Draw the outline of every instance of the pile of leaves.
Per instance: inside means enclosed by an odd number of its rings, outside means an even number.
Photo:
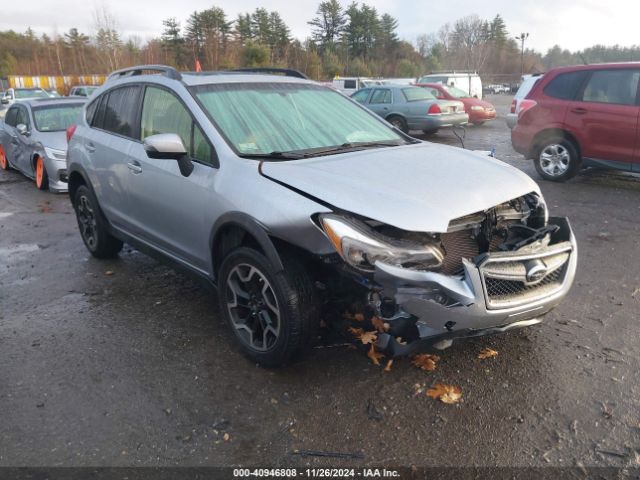
[[[347,332],[352,336],[357,346],[366,347],[367,356],[375,366],[382,366],[381,360],[386,356],[375,348],[379,333],[389,333],[391,326],[382,319],[374,315],[367,318],[364,313],[351,313],[347,312],[342,315],[348,325]],[[427,389],[425,384],[415,384],[414,389],[414,396],[420,395],[424,393],[429,397],[447,404],[458,404],[462,399],[462,391],[460,387],[442,383],[436,383]],[[422,353],[411,356],[411,363],[416,367],[426,372],[432,372],[436,370],[440,357],[434,354]],[[489,348],[483,348],[478,355],[478,359],[482,360],[496,357],[498,352]],[[394,359],[388,359],[385,365],[384,372],[391,372]],[[396,341],[402,344],[407,344],[402,338],[395,336]]]

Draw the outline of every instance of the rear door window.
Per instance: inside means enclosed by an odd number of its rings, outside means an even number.
[[[618,69],[614,70],[598,70],[593,72],[584,89],[581,101],[588,102],[628,105],[636,105],[638,97],[638,89],[640,78],[640,70],[625,70]]]
[[[372,104],[390,104],[392,100],[391,90],[387,89],[376,89],[372,95],[370,102]]]
[[[573,72],[562,73],[556,76],[544,89],[545,95],[558,99],[565,100],[574,100],[577,96],[585,80],[590,73],[587,71],[577,71]]]
[[[136,86],[128,86],[115,89],[109,92],[104,106],[104,111],[102,121],[102,128],[107,131],[130,138],[137,138],[138,134],[136,124],[140,91],[140,87]]]

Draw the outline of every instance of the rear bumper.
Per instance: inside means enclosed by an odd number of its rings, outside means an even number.
[[[463,125],[469,122],[469,115],[463,112],[454,114],[438,115],[409,118],[408,121],[408,126],[410,130],[434,130],[454,126]]]
[[[506,117],[506,123],[509,129],[513,129],[515,126],[517,122],[518,117],[517,114],[509,113]]]
[[[511,131],[511,140],[513,148],[519,153],[523,155],[527,158],[531,158],[531,153],[532,137],[522,126],[516,123]]]
[[[398,309],[394,317],[384,319],[391,327],[389,333],[378,335],[377,347],[389,355],[396,356],[409,354],[441,340],[490,334],[539,323],[543,315],[559,304],[569,291],[574,279],[577,263],[577,245],[567,218],[551,218],[549,222],[560,226],[560,230],[554,234],[548,246],[528,246],[513,252],[497,252],[481,255],[471,261],[463,260],[464,274],[458,277],[432,272],[416,271],[379,263],[376,266],[375,280],[383,289],[383,297],[394,299]],[[519,282],[518,271],[528,272],[532,262],[550,265],[547,274],[535,283]],[[414,340],[404,346],[394,339],[398,336]]]

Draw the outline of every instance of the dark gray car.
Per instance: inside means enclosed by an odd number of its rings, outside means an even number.
[[[88,250],[97,258],[115,256],[126,241],[217,286],[221,311],[245,353],[258,363],[278,365],[289,361],[316,338],[321,319],[339,319],[349,305],[360,305],[369,329],[375,315],[389,326],[378,334],[375,347],[390,356],[410,354],[431,343],[444,348],[455,338],[494,333],[535,324],[566,295],[573,281],[577,259],[576,242],[566,218],[550,218],[538,186],[524,173],[498,160],[462,149],[413,139],[336,90],[302,78],[241,72],[182,73],[165,66],[140,66],[113,73],[91,99],[68,144],[69,195],[75,209],[80,233]]]
[[[50,98],[16,102],[7,111],[4,120],[0,125],[0,169],[14,168],[35,181],[36,185],[39,189],[60,192],[67,191],[66,174],[66,154],[67,148],[66,129],[78,121],[85,102],[81,99]]]
[[[429,92],[422,88],[404,85],[386,85],[381,86],[365,88],[353,93],[351,97],[371,110],[405,133],[413,130],[422,131],[427,134],[433,134],[441,128],[464,125],[468,123],[469,117],[466,113],[462,102],[454,100],[438,100]]]

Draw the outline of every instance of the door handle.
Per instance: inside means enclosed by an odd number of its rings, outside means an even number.
[[[87,151],[89,151],[91,153],[95,152],[96,148],[94,144],[92,143],[88,143],[86,147]]]
[[[588,111],[584,108],[575,108],[571,109],[571,112],[576,114],[581,115],[586,114]]]
[[[127,167],[133,172],[131,173],[137,174],[142,173],[142,168],[140,165],[136,164],[137,162],[135,163],[127,163]]]

